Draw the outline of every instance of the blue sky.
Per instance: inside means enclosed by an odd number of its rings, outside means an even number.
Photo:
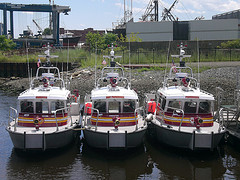
[[[123,16],[123,4],[124,0],[55,0],[55,4],[60,5],[66,6],[70,6],[71,10],[68,16],[61,14],[60,19],[60,27],[67,29],[83,29],[91,27],[95,29],[103,30],[112,28],[112,23],[120,20]],[[182,21],[187,20],[192,20],[196,17],[202,16],[206,19],[211,19],[212,15],[215,15],[221,13],[238,9],[240,9],[240,1],[238,0],[179,0],[172,12],[172,13]],[[15,36],[20,33],[29,26],[33,31],[33,32],[37,32],[37,28],[32,21],[33,18],[44,30],[48,25],[48,13],[32,13],[14,12],[14,18]],[[134,22],[139,21],[139,17],[143,14],[150,0],[133,0],[133,12]],[[21,5],[22,4],[48,4],[50,0],[21,0]],[[159,7],[160,17],[163,7],[169,8],[174,1],[175,0],[163,0],[159,2]],[[19,4],[20,0],[4,0],[0,3],[8,3]],[[3,16],[1,11],[0,16],[0,22],[4,21],[3,20]],[[126,4],[130,6],[130,0],[126,0]]]

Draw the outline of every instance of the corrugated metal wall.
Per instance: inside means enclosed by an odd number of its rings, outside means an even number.
[[[197,38],[200,40],[229,40],[238,39],[239,37],[239,26],[238,28],[239,20],[237,19],[217,19],[215,20],[193,21],[189,21],[189,28],[190,26],[189,32],[190,40],[196,40]]]
[[[200,40],[231,40],[240,38],[240,19],[216,19],[214,20],[183,21],[169,22],[137,22],[133,23],[133,22],[127,24],[126,33],[128,37],[132,33],[138,33],[138,37],[142,38],[142,42],[156,42],[161,41],[184,40],[196,40],[197,38]]]
[[[143,42],[162,41],[166,41],[173,40],[173,22],[134,22],[136,23],[131,22],[129,23],[127,23],[127,27],[126,31],[128,38],[131,33],[138,33],[138,37],[140,37],[141,38]]]

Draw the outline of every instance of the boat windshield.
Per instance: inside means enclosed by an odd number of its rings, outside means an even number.
[[[109,113],[120,113],[121,111],[121,103],[117,101],[111,101],[113,102],[109,102],[108,106],[109,104],[109,107],[108,109]]]
[[[104,101],[95,101],[94,104],[94,108],[98,109],[100,113],[106,113],[106,102]]]
[[[24,113],[33,113],[34,108],[33,107],[33,102],[27,101],[21,101],[20,104],[21,112]]]
[[[46,101],[38,101],[36,102],[28,101],[25,100],[20,102],[20,109],[22,113],[37,113],[44,114],[53,113],[57,110],[65,107],[64,105],[64,101],[54,101],[50,102]],[[60,111],[56,112],[59,113],[63,113]],[[50,109],[50,113],[49,111]]]
[[[207,102],[200,102],[199,105],[198,113],[211,113],[211,102],[209,101],[205,101]]]
[[[184,103],[184,112],[187,113],[196,113],[197,107],[197,102],[192,101],[188,101]]]
[[[123,112],[125,113],[130,112],[134,112],[135,110],[135,101],[124,101],[123,104]]]
[[[48,113],[48,105],[49,107],[48,103],[49,102],[36,102],[36,113]]]
[[[51,102],[51,113],[54,113],[56,110],[64,108],[64,101],[54,101],[56,102]],[[57,111],[57,113],[63,113],[61,111]]]
[[[180,101],[169,101],[168,106],[167,112],[168,111],[169,112],[173,112],[174,109],[182,109],[182,104],[181,106],[182,102]]]
[[[94,102],[94,108],[98,109],[100,113],[127,113],[134,112],[136,107],[136,103],[135,100],[117,101],[118,100],[110,101],[103,101],[99,100]]]
[[[188,101],[170,100],[168,103],[167,108],[167,112],[173,112],[174,109],[182,109],[185,111],[183,112],[189,114],[193,114],[197,113],[202,114],[211,113],[211,101],[193,101],[194,100]],[[184,104],[184,108],[183,106]]]

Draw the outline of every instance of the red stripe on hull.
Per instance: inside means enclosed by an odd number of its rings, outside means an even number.
[[[198,117],[204,120],[202,121],[204,122],[206,118],[211,119],[209,120],[213,119],[213,117],[211,113],[205,114],[196,114],[190,113],[192,114],[184,114],[184,118],[183,121],[189,121],[189,123],[185,123],[183,122],[181,126],[186,127],[195,127],[195,125],[190,123],[191,122],[188,119],[192,118]],[[180,121],[178,122],[174,122],[170,120],[164,120],[164,123],[167,124],[175,126],[180,126],[181,117],[180,119],[178,118],[182,116],[181,115],[180,113],[179,116],[173,116],[173,113],[171,112],[164,112],[165,118],[168,118],[165,116],[168,116],[172,118],[176,118],[175,121]],[[213,121],[212,121],[208,123],[206,122],[201,124],[200,127],[212,127],[213,125]],[[156,116],[157,114],[157,119],[161,120],[162,118],[161,113],[163,112],[161,111],[157,111]],[[187,118],[188,118],[187,120],[186,118]]]
[[[54,118],[55,117],[54,114],[39,114],[25,113],[19,113],[19,117],[28,118],[36,118],[37,116],[41,118],[41,117],[46,118],[46,116],[49,116],[47,118]],[[61,113],[57,114],[56,115],[57,119],[59,117],[67,117],[68,115],[68,113],[64,113],[64,115]]]
[[[56,127],[56,123],[42,123],[44,124],[40,124],[39,127]],[[18,125],[20,126],[27,127],[35,127],[35,124],[31,123],[19,123],[18,121]],[[58,126],[63,126],[67,124],[67,122],[61,122],[63,123],[58,123]]]
[[[118,124],[119,128],[121,126],[131,126],[136,125],[136,122],[121,122],[121,120],[119,126]],[[114,123],[110,123],[98,122],[97,125],[100,126],[108,126],[106,127],[113,126],[114,128]],[[92,122],[92,125],[96,125],[96,122]]]
[[[51,122],[52,121],[55,123],[50,123],[44,122],[39,124],[39,127],[56,127],[55,117],[54,114],[35,114],[23,113],[19,113],[19,119],[23,119],[23,120],[20,121],[24,121],[25,118],[26,119],[31,121],[32,119],[32,122],[27,123],[25,122],[18,122],[19,127],[20,126],[27,127],[34,127],[36,126],[33,121],[37,118],[37,117],[39,118],[46,119],[44,118],[48,119],[51,118]],[[56,115],[58,121],[65,121],[63,122],[58,122],[58,126],[63,126],[67,124],[68,120],[64,120],[60,118],[67,118],[68,114],[69,113],[63,113],[65,114],[60,113]]]
[[[176,122],[174,122],[164,121],[165,124],[167,124],[175,126],[180,126],[180,123]],[[203,123],[199,126],[202,127],[209,127],[213,126],[213,123]],[[182,123],[181,127],[182,126],[187,127],[194,127],[196,126],[190,123]]]
[[[134,113],[101,113],[100,111],[101,116],[99,117],[112,117],[110,118],[117,117],[134,117]],[[91,115],[97,117],[97,113],[94,113]],[[137,112],[136,115],[137,117]]]

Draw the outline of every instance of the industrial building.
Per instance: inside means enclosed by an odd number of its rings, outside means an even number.
[[[240,10],[237,10],[229,12],[213,16],[211,20],[203,20],[181,21],[153,21],[131,22],[126,23],[126,33],[128,37],[132,33],[137,33],[139,38],[141,38],[143,43],[144,42],[171,41],[174,40],[186,40],[193,41],[198,39],[202,41],[207,40],[229,40],[240,39]]]

